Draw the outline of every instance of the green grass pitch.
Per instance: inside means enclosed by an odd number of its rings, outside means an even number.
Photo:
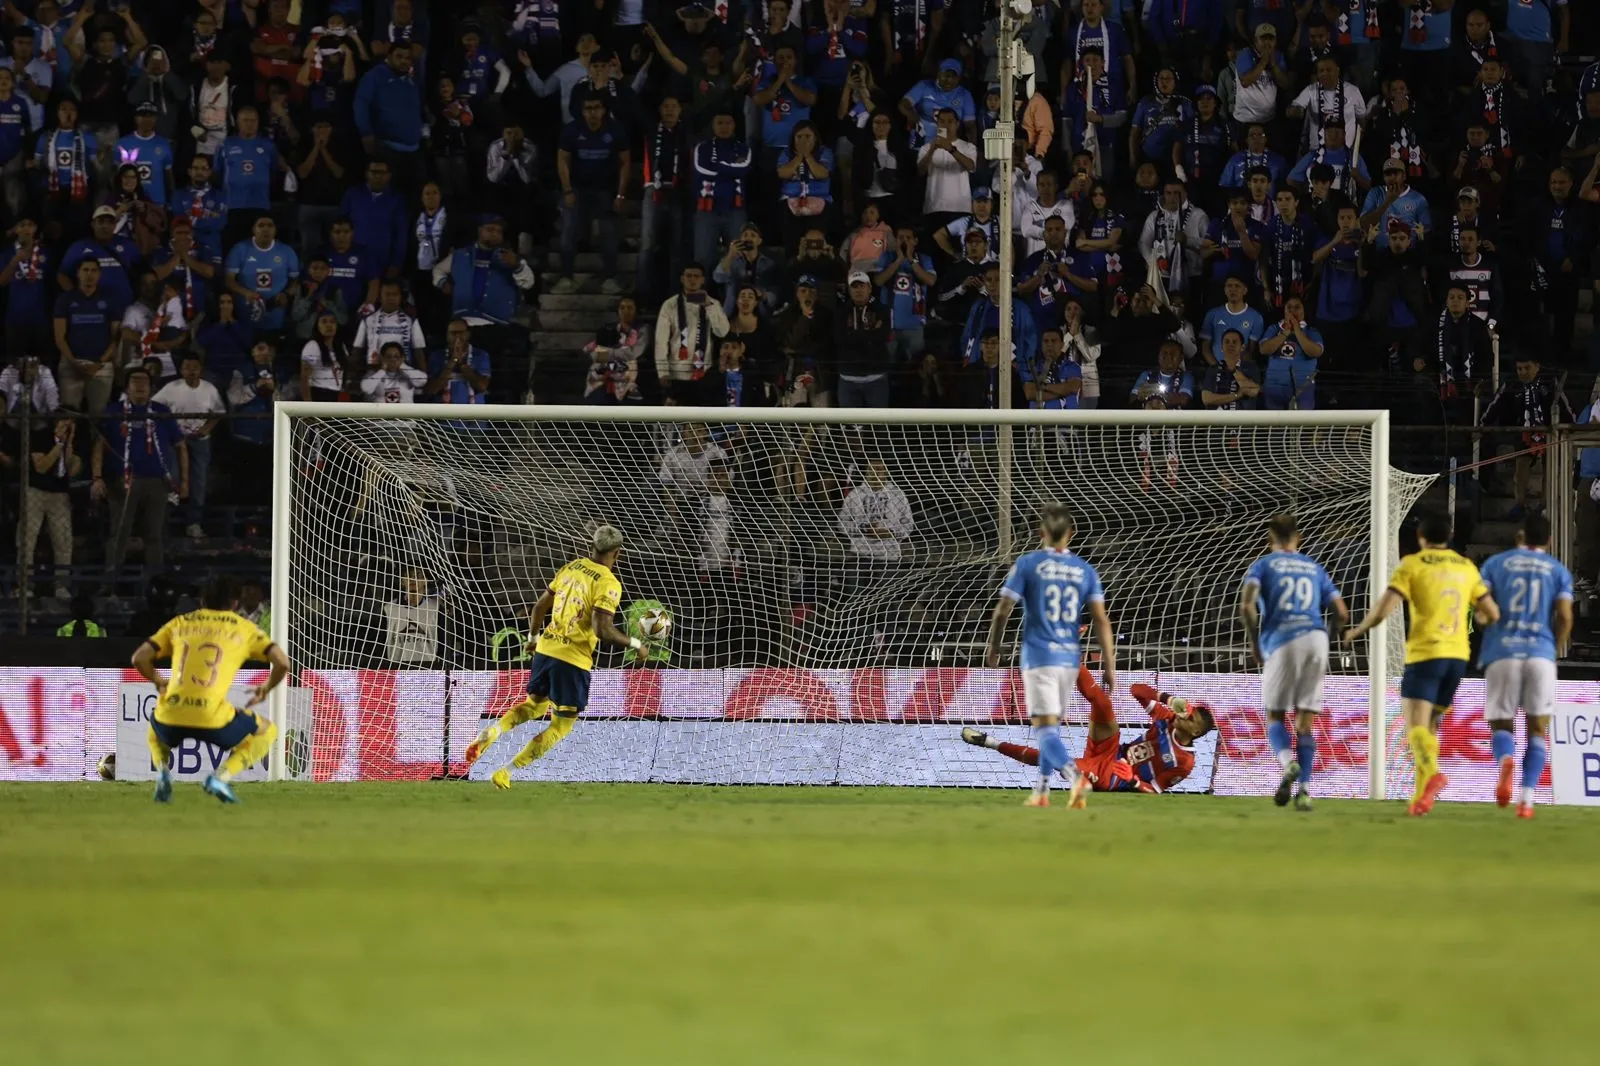
[[[1322,802],[1311,816],[1274,808],[1269,800],[1094,796],[1088,812],[1022,810],[1020,792],[524,785],[505,795],[477,783],[241,786],[242,806],[225,809],[187,785],[162,809],[139,786],[99,784],[0,787],[0,1061],[17,1066],[130,1063],[951,1064],[1023,1063],[1554,1064],[1600,1062],[1593,1001],[1600,942],[1600,812],[1544,807],[1530,824],[1494,807],[1442,804],[1429,819],[1405,819],[1400,804]]]

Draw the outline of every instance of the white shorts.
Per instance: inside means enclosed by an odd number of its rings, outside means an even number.
[[[1303,634],[1276,649],[1266,658],[1262,678],[1263,705],[1266,712],[1321,711],[1324,705],[1324,684],[1329,658],[1329,637],[1325,630],[1314,630]]]
[[[1489,721],[1513,721],[1519,706],[1528,716],[1548,716],[1553,714],[1557,674],[1555,661],[1539,658],[1501,659],[1488,665],[1485,670],[1486,687],[1485,718]]]
[[[1071,699],[1076,690],[1078,667],[1048,666],[1022,670],[1026,711],[1030,718],[1047,717],[1064,718]]]

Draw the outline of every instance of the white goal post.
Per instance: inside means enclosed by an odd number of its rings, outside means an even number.
[[[512,666],[521,640],[501,642],[561,563],[584,552],[588,531],[604,520],[624,530],[623,601],[659,600],[676,616],[670,663],[655,671],[614,671],[614,654],[597,659],[596,691],[620,707],[647,673],[656,699],[647,715],[622,706],[616,719],[689,722],[650,739],[655,763],[616,770],[577,732],[532,769],[556,779],[763,782],[1009,783],[983,776],[1006,761],[947,742],[955,732],[934,721],[1003,721],[949,693],[948,713],[904,712],[916,731],[883,731],[901,712],[866,713],[844,695],[821,716],[730,704],[729,688],[761,671],[813,671],[823,687],[876,685],[895,694],[931,670],[940,684],[1010,688],[982,667],[979,633],[1010,560],[1033,546],[1039,504],[1067,502],[1079,520],[1076,547],[1103,573],[1124,675],[1235,677],[1240,701],[1254,684],[1236,611],[1239,578],[1265,547],[1265,519],[1283,510],[1298,514],[1308,550],[1324,562],[1357,614],[1377,600],[1394,562],[1399,525],[1433,478],[1390,469],[1387,411],[1206,412],[393,405],[283,401],[275,407],[271,634],[305,678],[445,671],[460,712],[424,728],[448,771],[478,722],[467,695]],[[1333,671],[1365,682],[1364,730],[1349,722],[1350,794],[1387,795],[1388,682],[1399,669],[1397,625],[1363,650],[1334,656]],[[325,780],[360,776],[362,718],[324,737],[322,715],[301,741]],[[412,757],[410,736],[385,737],[384,766]],[[826,738],[818,723],[874,722],[853,739]],[[867,736],[880,761],[856,767],[848,748]],[[295,757],[282,729],[273,777]],[[621,728],[605,735],[621,749],[634,742]],[[938,749],[924,758],[916,750],[924,731]],[[286,699],[280,691],[270,705],[281,722]]]

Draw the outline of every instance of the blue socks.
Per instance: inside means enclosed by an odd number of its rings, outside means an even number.
[[[1530,791],[1536,787],[1548,760],[1548,748],[1546,739],[1541,735],[1536,734],[1529,737],[1528,744],[1522,763],[1522,786]],[[1497,737],[1501,734],[1497,732]]]
[[[1277,753],[1282,761],[1282,753],[1289,751],[1291,747],[1290,736],[1286,722],[1280,719],[1271,719],[1268,724],[1267,735],[1272,750]]]
[[[1515,748],[1514,734],[1510,729],[1496,729],[1491,731],[1491,752],[1492,758],[1497,767],[1502,759],[1513,757]]]
[[[1038,766],[1041,778],[1046,781],[1068,764],[1069,758],[1066,747],[1057,726],[1041,726],[1034,729],[1036,745],[1039,752],[1039,761]]]
[[[1315,757],[1316,745],[1314,734],[1310,733],[1302,733],[1296,735],[1297,747],[1297,759],[1300,771],[1299,782],[1302,787],[1309,786],[1312,776],[1312,768]]]

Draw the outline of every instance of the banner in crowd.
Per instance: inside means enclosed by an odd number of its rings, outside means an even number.
[[[601,757],[605,737],[622,738],[614,725],[681,722],[667,731],[647,724],[653,748],[688,762],[663,762],[655,779],[743,781],[797,758],[803,771],[772,779],[819,780],[831,751],[835,780],[854,783],[1009,784],[1026,780],[1026,769],[978,748],[955,755],[962,723],[995,729],[1025,722],[1020,679],[1013,671],[955,668],[834,670],[597,670],[588,715],[597,728],[577,730],[539,772],[552,777],[567,762],[571,776],[599,779],[606,757],[616,764],[617,779],[641,779],[620,738],[613,756]],[[482,724],[522,698],[526,672],[345,670],[304,672],[299,681],[310,704],[309,771],[315,780],[424,779],[464,771],[463,752]],[[93,777],[99,756],[116,748],[122,685],[140,681],[131,670],[9,669],[0,680],[0,780],[65,780]],[[1271,791],[1279,774],[1267,746],[1256,675],[1124,673],[1115,704],[1124,726],[1138,726],[1146,720],[1127,687],[1139,680],[1213,705],[1221,724],[1212,789],[1222,795],[1262,795]],[[1367,681],[1359,677],[1333,677],[1327,684],[1325,713],[1318,718],[1317,793],[1326,796],[1365,796],[1367,784]],[[1492,794],[1494,770],[1483,712],[1483,683],[1469,678],[1441,730],[1441,764],[1453,781],[1446,798],[1485,800]],[[1600,711],[1600,682],[1560,682],[1554,763],[1577,784],[1562,793],[1565,801],[1582,802],[1589,759],[1600,773],[1600,742],[1593,724]],[[1409,791],[1410,769],[1396,715],[1398,694],[1390,689],[1389,794]],[[994,782],[986,769],[974,781],[964,768],[994,759],[1010,776]]]

